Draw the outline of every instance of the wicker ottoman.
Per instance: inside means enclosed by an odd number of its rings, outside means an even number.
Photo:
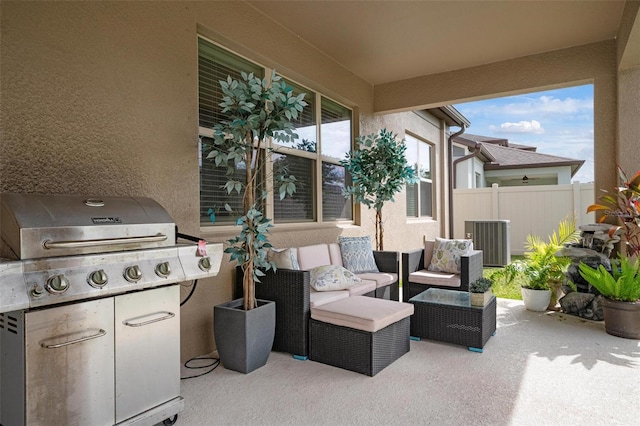
[[[409,337],[410,317],[415,310],[412,304],[361,296],[354,296],[311,308],[309,356],[311,360],[367,375],[373,376],[409,351]]]

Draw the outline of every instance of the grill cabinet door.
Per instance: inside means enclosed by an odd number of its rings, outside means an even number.
[[[93,425],[114,425],[114,367],[113,298],[108,298],[25,313],[26,345],[26,425]]]
[[[180,390],[180,358],[179,285],[170,286],[137,292],[115,297],[116,359],[116,423],[121,422],[179,396]]]

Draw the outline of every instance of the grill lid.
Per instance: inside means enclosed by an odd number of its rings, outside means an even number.
[[[5,193],[0,195],[0,234],[2,242],[0,257],[7,257],[13,259],[29,259],[141,249],[171,246],[175,245],[175,225],[171,217],[162,206],[152,199],[143,197],[92,197],[72,195],[58,195]]]

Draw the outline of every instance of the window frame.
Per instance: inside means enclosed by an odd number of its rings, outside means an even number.
[[[434,180],[435,170],[435,145],[427,140],[409,132],[405,132],[405,141],[413,140],[416,151],[414,155],[416,162],[412,164],[408,162],[407,164],[415,169],[418,177],[418,182],[413,184],[406,184],[405,187],[406,194],[405,209],[407,220],[412,222],[431,221],[436,219],[435,204],[436,193]],[[422,215],[422,206],[421,183],[429,183],[431,186],[431,208],[430,214]],[[422,162],[420,145],[427,147],[429,155],[428,162],[429,166],[430,178],[420,177],[419,168]],[[409,195],[411,191],[415,194],[414,205],[414,211],[415,215],[408,215],[409,205]],[[410,146],[407,142],[407,152]]]
[[[279,154],[313,160],[314,170],[313,192],[314,196],[313,214],[316,219],[310,220],[296,220],[281,222],[275,221],[275,197],[279,196],[274,189],[273,168],[273,162],[270,158],[270,152],[267,152],[265,169],[266,179],[265,185],[268,195],[265,201],[265,215],[272,219],[272,223],[280,228],[321,227],[329,226],[350,225],[356,223],[356,206],[351,198],[350,203],[351,219],[325,220],[323,216],[323,194],[322,167],[323,163],[328,163],[342,167],[339,163],[340,159],[322,155],[322,139],[321,135],[322,117],[322,99],[325,99],[349,111],[350,121],[350,127],[349,150],[354,149],[355,117],[355,110],[318,90],[315,90],[292,79],[283,74],[278,73],[283,79],[308,93],[314,93],[316,149],[315,153],[277,144],[272,139],[267,140],[264,149]],[[235,227],[235,222],[215,223],[209,223],[200,215],[202,196],[202,185],[199,180],[198,192],[199,196],[199,210],[200,230],[206,232],[212,232],[219,231],[226,232]],[[198,43],[202,40],[224,51],[226,54],[236,56],[264,70],[264,74],[267,78],[271,75],[272,69],[235,52],[201,35],[198,35]],[[198,132],[199,138],[213,136],[213,129],[200,125],[200,99],[198,96]],[[206,160],[203,155],[202,142],[198,142],[198,153],[199,169]],[[200,76],[198,71],[198,88],[200,88]],[[349,185],[349,180],[345,178],[345,185]],[[198,49],[198,57],[200,57],[200,49]]]

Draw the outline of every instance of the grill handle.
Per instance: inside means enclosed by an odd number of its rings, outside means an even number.
[[[66,241],[57,241],[45,240],[43,243],[44,248],[49,249],[76,248],[94,247],[98,246],[113,245],[119,245],[135,243],[159,242],[167,240],[168,236],[162,234],[152,236],[130,237],[123,238],[88,240]]]
[[[167,315],[165,315],[161,317],[141,322],[133,322],[129,320],[123,322],[125,326],[134,327],[138,327],[146,325],[165,320],[175,317],[175,314],[171,312],[165,311],[167,312],[162,312]]]
[[[42,343],[41,344],[42,347],[48,349],[53,349],[71,345],[74,344],[93,339],[106,335],[106,331],[100,328],[97,333],[92,335],[83,337],[65,342],[57,344],[51,344],[49,345]]]

